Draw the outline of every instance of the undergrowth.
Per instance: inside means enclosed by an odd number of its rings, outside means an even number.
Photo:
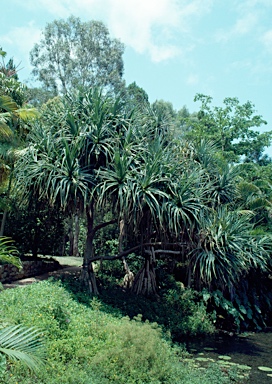
[[[172,345],[169,339],[157,324],[144,321],[140,315],[132,320],[127,317],[121,317],[121,313],[107,305],[95,298],[83,298],[83,292],[79,300],[59,282],[46,281],[28,286],[4,291],[0,295],[0,316],[2,324],[20,324],[37,327],[43,330],[43,337],[46,347],[47,365],[36,374],[32,373],[18,362],[10,363],[4,377],[1,382],[7,384],[23,383],[28,384],[104,384],[108,383],[119,384],[146,384],[175,383],[210,384],[212,378],[214,384],[229,383],[230,379],[216,366],[212,366],[205,371],[201,371],[182,360],[187,353],[181,348]]]

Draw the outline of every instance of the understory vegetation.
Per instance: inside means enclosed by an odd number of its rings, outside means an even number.
[[[45,365],[36,372],[32,372],[21,363],[17,362],[10,363],[7,370],[0,380],[5,384],[20,383],[58,384],[133,383],[166,383],[194,384],[207,383],[229,383],[235,381],[235,372],[223,373],[217,364],[212,365],[204,372],[195,368],[192,363],[187,363],[185,359],[188,355],[182,346],[173,345],[168,333],[156,323],[143,320],[141,316],[137,316],[132,319],[123,316],[117,308],[103,302],[103,299],[91,298],[85,294],[77,295],[73,293],[59,282],[47,281],[20,288],[7,290],[0,294],[0,308],[1,322],[5,324],[22,325],[41,329],[46,358]],[[202,320],[195,319],[196,324]]]

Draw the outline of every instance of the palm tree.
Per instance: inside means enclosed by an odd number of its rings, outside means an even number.
[[[20,325],[16,325],[2,328],[0,326],[0,356],[1,360],[0,369],[0,375],[4,374],[6,367],[6,360],[5,356],[12,360],[18,360],[27,365],[32,370],[38,369],[43,362],[43,345],[40,338],[43,332],[32,327],[30,328]],[[15,255],[19,253],[16,248],[12,245],[12,241],[10,238],[0,237],[0,262],[10,263],[21,269],[22,265],[20,259]]]
[[[3,375],[6,369],[7,362],[6,357],[10,360],[16,361],[17,360],[23,363],[30,369],[34,371],[38,370],[43,364],[44,357],[43,352],[43,344],[41,341],[42,332],[32,327],[25,327],[21,325],[14,325],[16,326],[11,326],[0,329],[0,356],[1,360],[0,369],[0,374]]]

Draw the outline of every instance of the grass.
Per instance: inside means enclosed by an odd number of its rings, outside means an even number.
[[[83,263],[83,259],[82,257],[68,256],[43,256],[41,257],[51,258],[55,259],[57,261],[63,266],[70,266],[81,267]]]

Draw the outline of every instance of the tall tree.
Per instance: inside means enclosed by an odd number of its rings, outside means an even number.
[[[225,158],[230,161],[238,161],[240,156],[244,156],[250,160],[256,162],[260,161],[264,148],[270,145],[272,135],[272,131],[261,133],[257,129],[263,125],[267,124],[265,120],[259,115],[255,114],[254,105],[249,101],[242,105],[237,98],[225,98],[222,107],[212,106],[212,97],[201,94],[197,94],[194,100],[201,103],[200,109],[196,116],[192,116],[187,119],[187,123],[189,128],[186,133],[186,137],[195,141],[199,142],[202,138],[206,138],[212,140],[217,143]]]
[[[94,251],[93,243],[94,237],[98,230],[108,224],[103,223],[95,224],[95,199],[93,194],[96,183],[96,173],[102,166],[106,166],[112,155],[112,148],[117,144],[119,135],[125,122],[121,113],[122,103],[106,94],[100,89],[95,88],[85,92],[78,92],[51,100],[49,104],[50,108],[44,107],[43,115],[30,136],[31,144],[25,152],[24,158],[18,163],[16,168],[17,182],[24,194],[28,198],[35,195],[37,199],[45,198],[50,204],[61,208],[68,216],[76,218],[80,214],[86,213],[87,229],[87,234],[82,275],[82,281],[87,284],[91,292],[98,293],[92,267],[91,259]]]
[[[137,109],[144,112],[150,105],[148,97],[148,95],[145,90],[137,85],[135,81],[126,87],[125,92],[125,98],[128,105],[130,107],[133,109]]]
[[[78,18],[72,16],[65,20],[56,20],[46,25],[41,41],[33,47],[30,53],[30,62],[34,66],[33,73],[36,78],[43,83],[46,88],[56,92],[65,93],[73,88],[81,87],[100,86],[104,86],[114,90],[118,89],[122,83],[123,67],[122,55],[124,50],[123,44],[119,41],[110,37],[108,29],[102,22],[96,21],[83,22]]]

